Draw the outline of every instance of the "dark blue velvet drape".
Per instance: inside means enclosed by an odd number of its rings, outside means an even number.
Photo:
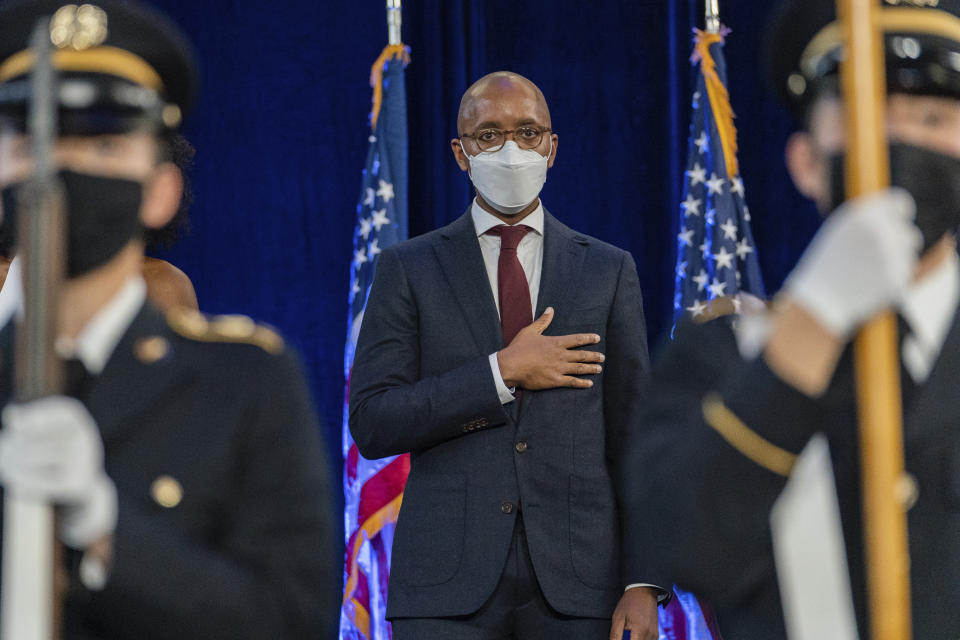
[[[186,132],[199,151],[192,177],[196,192],[191,234],[164,255],[192,277],[204,312],[245,313],[278,326],[303,354],[334,459],[340,447],[344,342],[351,243],[370,108],[369,67],[386,42],[384,0],[154,0],[185,28],[197,45],[203,78],[202,98]],[[546,206],[568,225],[632,251],[638,265],[652,339],[658,339],[669,324],[680,195],[693,77],[689,62],[692,26],[703,23],[701,0],[408,0],[404,4],[404,38],[414,57],[407,71],[410,142],[410,231],[413,236],[451,221],[465,210],[470,198],[470,182],[457,168],[449,151],[460,96],[470,82],[487,72],[509,68],[535,80],[547,96],[560,140],[558,159],[542,195]],[[815,212],[795,192],[782,165],[783,145],[790,126],[786,115],[772,100],[760,76],[758,41],[769,0],[721,1],[722,20],[733,29],[726,48],[732,105],[738,116],[741,165],[767,289],[775,292],[818,222]]]

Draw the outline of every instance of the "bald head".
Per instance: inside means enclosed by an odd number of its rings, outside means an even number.
[[[544,95],[538,87],[528,79],[518,74],[507,71],[500,71],[485,75],[468,88],[461,100],[457,122],[458,132],[461,136],[479,126],[488,107],[506,100],[526,102],[526,109],[531,112],[529,117],[544,126],[551,127],[550,113]]]

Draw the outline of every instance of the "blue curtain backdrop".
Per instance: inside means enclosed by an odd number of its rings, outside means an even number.
[[[183,268],[194,282],[204,312],[244,313],[279,327],[303,355],[335,463],[339,456],[343,377],[342,364],[355,207],[367,143],[367,116],[370,106],[369,67],[386,43],[384,0],[154,0],[184,27],[196,45],[202,72],[202,98],[186,132],[198,151],[192,177],[196,192],[191,234],[162,256]],[[455,219],[469,204],[470,186],[449,153],[459,99],[468,84],[486,72],[508,68],[530,77],[544,90],[560,140],[558,159],[542,194],[546,206],[566,224],[631,251],[638,264],[652,340],[658,341],[670,324],[677,225],[693,75],[689,62],[692,26],[702,26],[702,0],[407,0],[404,4],[404,41],[411,46],[413,61],[407,70],[410,139],[409,231],[412,237]],[[760,79],[758,41],[769,0],[721,0],[722,21],[733,29],[726,47],[731,99],[738,121],[741,165],[765,282],[775,292],[819,222],[814,210],[794,190],[783,167],[783,145],[791,125]]]

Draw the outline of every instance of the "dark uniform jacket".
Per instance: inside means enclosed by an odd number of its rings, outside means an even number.
[[[632,454],[638,464],[649,468],[651,482],[634,484],[633,495],[649,517],[635,519],[629,528],[641,540],[669,540],[658,557],[659,568],[677,582],[716,604],[720,626],[725,637],[774,639],[786,637],[773,557],[768,515],[787,479],[749,460],[704,419],[703,406],[710,393],[747,427],[771,443],[798,454],[814,431],[827,434],[832,456],[854,602],[861,637],[868,638],[861,516],[860,468],[851,349],[846,352],[824,397],[814,401],[777,378],[761,358],[753,362],[742,361],[728,320],[722,319],[690,328],[664,351],[654,370],[646,436]],[[919,498],[908,513],[914,638],[953,640],[960,637],[960,352],[960,325],[956,317],[929,379],[919,387],[902,371],[906,469],[916,480]]]
[[[340,575],[339,556],[335,554],[327,461],[319,442],[318,425],[298,363],[277,335],[241,317],[210,322],[197,313],[170,315],[170,324],[150,306],[142,308],[84,399],[102,434],[107,472],[116,484],[119,497],[119,517],[113,544],[113,568],[105,590],[92,593],[74,579],[67,602],[66,639],[291,639],[332,637]],[[8,401],[11,388],[10,326],[4,330],[0,360],[0,405]]]
[[[501,404],[487,356],[503,348],[499,319],[470,212],[448,226],[383,251],[361,329],[351,382],[350,427],[362,455],[375,458],[411,451],[411,470],[395,535],[387,617],[455,616],[475,612],[493,592],[503,570],[519,508],[522,514],[536,576],[548,602],[562,614],[587,617],[609,617],[623,589],[624,581],[657,583],[646,567],[644,550],[630,545],[621,552],[614,455],[627,433],[637,429],[648,362],[640,289],[634,262],[626,252],[568,229],[549,214],[545,215],[543,265],[536,318],[550,305],[557,311],[547,335],[592,332],[601,335],[601,343],[587,347],[607,353],[604,371],[591,389],[523,391],[521,403]]]

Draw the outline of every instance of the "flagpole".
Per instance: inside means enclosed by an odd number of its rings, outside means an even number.
[[[402,17],[402,0],[386,0],[387,19],[388,29],[388,45],[398,45],[402,43],[401,33]]]
[[[709,33],[716,34],[720,32],[720,23],[718,3],[719,0],[705,0],[705,21],[706,31]]]
[[[904,460],[899,358],[895,315],[888,310],[873,320],[860,331],[854,346],[861,447],[865,558],[869,604],[869,626],[872,640],[909,640],[911,636],[910,585],[907,524],[903,498]],[[847,108],[848,149],[846,155],[846,190],[849,198],[877,191],[889,185],[889,160],[885,129],[886,87],[883,42],[875,17],[880,10],[877,0],[837,0],[837,14],[842,23],[847,50],[846,60],[841,64],[841,77]]]

